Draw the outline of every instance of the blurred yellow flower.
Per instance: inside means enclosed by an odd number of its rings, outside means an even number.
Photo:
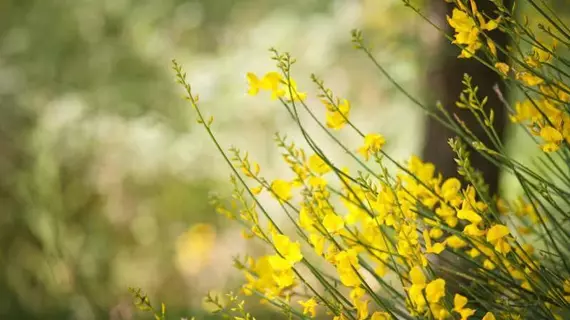
[[[544,126],[540,131],[540,136],[546,143],[541,147],[544,152],[553,152],[559,150],[559,145],[564,138],[560,132],[554,128],[550,126]]]
[[[265,74],[263,78],[260,79],[257,75],[251,72],[246,73],[246,78],[249,86],[248,89],[248,94],[253,96],[258,94],[260,90],[271,91],[271,98],[276,99],[285,95],[285,91],[283,89],[283,81],[280,74],[277,72],[269,72]]]
[[[331,171],[331,169],[328,165],[319,155],[315,154],[311,156],[310,156],[308,160],[308,165],[311,171],[312,171],[318,175],[323,175]]]
[[[496,320],[496,319],[493,313],[489,312],[487,312],[482,319],[483,320]]]
[[[271,183],[271,190],[273,193],[272,195],[281,201],[287,201],[291,199],[292,197],[292,187],[291,183],[284,180],[279,179],[275,180]]]
[[[364,145],[357,150],[367,161],[369,159],[370,155],[374,154],[380,151],[384,145],[386,141],[384,137],[380,134],[366,134],[364,138]]]
[[[389,313],[385,312],[380,312],[376,311],[378,312],[374,312],[370,319],[371,320],[388,320],[392,319],[392,318]]]
[[[475,314],[476,310],[468,308],[464,308],[469,300],[467,298],[459,294],[456,294],[454,298],[454,307],[453,311],[454,311],[460,314],[461,318],[461,320],[465,320],[467,319],[474,314]]]
[[[178,268],[182,271],[191,275],[195,275],[204,269],[209,264],[211,256],[211,253],[216,243],[216,233],[214,228],[211,224],[199,223],[192,226],[185,232],[179,236],[176,245],[176,260]]]
[[[426,286],[425,292],[426,290],[426,297],[429,303],[438,303],[441,298],[445,296],[445,280],[441,279],[437,279],[432,281]]]
[[[334,106],[328,102],[323,102],[327,109],[326,118],[326,123],[327,127],[335,130],[339,130],[343,128],[348,121],[349,116],[351,107],[348,100],[344,99],[343,101],[338,104],[338,106]]]
[[[323,225],[328,232],[332,234],[336,233],[344,228],[344,221],[341,217],[336,214],[331,212],[326,215],[325,216],[323,220]]]
[[[316,312],[317,302],[314,297],[309,299],[304,301],[304,300],[299,301],[298,303],[302,305],[300,306],[303,306],[303,315],[309,315],[314,318],[316,316]]]
[[[517,72],[516,74],[516,78],[521,81],[528,86],[535,86],[543,83],[544,81],[543,79],[531,73],[526,71],[521,71],[523,72]]]
[[[274,245],[279,255],[273,255],[269,257],[269,261],[271,265],[274,269],[279,271],[291,269],[294,264],[302,260],[303,256],[300,249],[300,244],[297,242],[292,242],[286,235],[278,234],[274,234],[273,239]]]
[[[504,75],[506,76],[510,70],[510,66],[505,63],[501,62],[497,62],[495,65],[495,68]]]

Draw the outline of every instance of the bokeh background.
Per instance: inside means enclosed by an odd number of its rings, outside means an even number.
[[[284,169],[272,137],[277,129],[295,139],[296,133],[284,110],[267,98],[246,96],[245,72],[251,71],[260,74],[275,68],[267,48],[273,47],[290,52],[298,59],[294,72],[301,89],[313,95],[316,91],[308,75],[317,73],[336,94],[352,100],[354,121],[365,130],[382,131],[389,141],[387,148],[399,161],[420,150],[423,114],[393,88],[350,43],[350,29],[362,28],[373,45],[375,54],[399,82],[417,96],[422,96],[422,75],[427,64],[421,49],[438,34],[397,0],[57,0],[0,0],[0,319],[130,319],[147,317],[134,310],[127,288],[131,286],[143,288],[155,302],[165,301],[171,314],[204,316],[203,296],[210,290],[234,290],[242,277],[232,269],[232,257],[238,252],[255,252],[255,246],[241,239],[239,229],[216,214],[207,199],[212,194],[229,195],[228,169],[202,131],[174,81],[170,61],[174,58],[183,64],[205,110],[216,118],[214,127],[222,143],[250,151],[269,176],[276,176]],[[513,152],[523,152],[524,139],[514,139]]]

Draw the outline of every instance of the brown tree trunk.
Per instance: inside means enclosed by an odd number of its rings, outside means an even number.
[[[488,97],[486,108],[493,108],[495,115],[494,127],[501,138],[505,130],[507,112],[494,87],[498,86],[503,93],[504,84],[497,74],[474,59],[457,59],[461,50],[440,35],[431,39],[430,48],[431,59],[427,74],[426,87],[432,96],[428,97],[430,102],[439,100],[450,114],[457,114],[472,132],[487,145],[491,146],[490,140],[469,110],[457,108],[455,104],[464,88],[462,82],[465,72],[472,77],[473,84],[479,87],[479,98]],[[444,178],[459,177],[454,159],[455,155],[448,143],[449,138],[455,137],[455,134],[433,119],[429,118],[426,125],[423,155],[424,160],[435,164],[437,170],[443,174]],[[475,301],[465,289],[470,284],[466,280],[453,275],[438,267],[452,267],[456,270],[469,267],[465,262],[454,255],[445,252],[433,259],[432,264],[438,276],[444,278],[450,292],[459,293]],[[499,176],[499,168],[480,155],[476,151],[472,150],[470,159],[473,167],[481,172],[489,188],[489,194],[494,195],[498,192]],[[431,19],[452,35],[452,31],[446,20],[446,16],[450,16],[453,6],[441,0],[429,0]],[[479,10],[493,16],[494,6],[490,0],[476,0]],[[507,43],[507,36],[495,29],[491,34],[498,46],[505,47]],[[483,312],[484,308],[478,305],[479,312]],[[512,0],[507,0],[504,4],[509,5]]]
[[[430,102],[438,99],[451,114],[456,113],[466,124],[486,145],[491,146],[490,141],[482,128],[468,110],[456,108],[455,103],[463,89],[462,80],[465,73],[473,77],[473,84],[479,87],[479,97],[488,96],[487,108],[493,108],[495,115],[495,129],[502,138],[506,121],[506,111],[493,86],[498,85],[502,93],[504,88],[502,80],[497,74],[474,59],[457,59],[461,50],[439,35],[440,41],[434,44],[430,44],[431,48],[430,52],[431,56],[427,74],[426,84],[430,97]],[[448,144],[448,139],[455,136],[451,131],[440,124],[431,118],[427,120],[423,153],[423,160],[432,162],[445,178],[457,176],[457,166],[454,160],[455,155]],[[484,178],[489,187],[489,191],[492,196],[498,192],[499,169],[476,152],[471,152],[471,161],[474,168],[482,172]],[[429,0],[431,18],[434,21],[451,35],[452,31],[446,20],[446,16],[451,16],[453,5],[441,0]],[[477,0],[477,5],[480,11],[492,16],[495,7],[490,0]],[[495,30],[490,33],[498,45],[504,47],[507,43],[507,38],[505,34]],[[510,5],[511,0],[504,3]]]

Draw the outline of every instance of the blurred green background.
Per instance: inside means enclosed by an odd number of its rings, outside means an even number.
[[[404,86],[418,94],[423,64],[420,47],[434,37],[434,31],[396,0],[158,0],[0,0],[0,319],[131,319],[143,316],[133,308],[128,286],[142,287],[155,302],[165,301],[174,314],[203,314],[202,298],[208,290],[235,289],[241,277],[232,269],[232,256],[250,246],[239,237],[240,229],[217,216],[206,200],[211,192],[228,195],[228,170],[195,122],[174,81],[169,62],[175,58],[184,65],[194,88],[201,95],[202,107],[217,118],[214,127],[223,144],[249,150],[268,173],[277,175],[283,167],[271,137],[275,131],[294,132],[285,112],[267,99],[246,97],[245,72],[263,73],[274,68],[267,48],[289,51],[298,58],[295,73],[302,91],[316,92],[309,79],[310,72],[321,76],[337,95],[350,98],[355,109],[354,119],[364,130],[380,128],[388,138],[390,152],[402,160],[419,149],[422,114],[384,80],[350,44],[350,29],[365,29],[378,57]],[[196,234],[206,235],[195,241]]]

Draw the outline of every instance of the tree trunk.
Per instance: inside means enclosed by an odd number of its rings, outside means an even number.
[[[497,74],[474,59],[457,59],[461,50],[440,35],[431,39],[430,45],[431,63],[427,71],[426,87],[432,96],[428,97],[430,102],[439,100],[450,114],[456,114],[479,139],[488,146],[492,146],[489,139],[482,128],[469,110],[457,108],[455,104],[464,88],[462,82],[465,72],[472,77],[472,83],[479,87],[479,98],[488,97],[486,108],[493,108],[495,115],[494,128],[502,139],[506,123],[507,112],[494,87],[498,86],[504,93],[504,84]],[[454,159],[455,155],[448,143],[449,138],[455,137],[454,133],[431,118],[427,120],[423,153],[423,159],[434,164],[437,170],[442,173],[444,178],[459,177]],[[444,252],[432,260],[432,265],[437,274],[445,280],[450,292],[460,293],[474,301],[465,287],[469,285],[468,281],[450,274],[439,267],[452,264],[456,270],[469,267],[457,256]],[[494,195],[498,192],[499,174],[499,168],[487,160],[478,153],[472,149],[470,160],[473,167],[480,171],[489,187],[489,194]],[[447,3],[442,0],[430,0],[430,18],[451,35],[452,31],[446,20],[446,16],[451,16],[453,5]],[[494,6],[490,0],[476,0],[479,10],[493,16]],[[490,33],[499,46],[505,47],[507,43],[506,35],[497,30]],[[507,0],[505,4],[510,5],[512,0]],[[479,305],[480,313],[483,308]],[[500,56],[501,61],[505,60]]]
[[[479,87],[479,97],[488,96],[487,108],[494,109],[495,117],[494,128],[502,138],[506,122],[506,110],[494,89],[495,84],[503,91],[504,85],[500,76],[474,59],[457,58],[460,52],[458,48],[440,35],[437,39],[442,39],[431,46],[430,52],[432,56],[427,74],[426,85],[430,93],[430,101],[439,100],[450,113],[458,115],[481,141],[490,147],[491,144],[483,129],[469,110],[459,109],[454,105],[463,89],[462,80],[465,73],[473,77],[473,84]],[[423,160],[432,162],[445,178],[457,176],[457,166],[454,160],[455,155],[448,144],[448,139],[454,137],[454,133],[440,124],[430,117],[427,122],[423,152]],[[499,169],[476,152],[472,151],[471,156],[471,162],[474,168],[482,172],[484,178],[489,187],[490,194],[494,196],[498,192]],[[451,12],[454,6],[441,0],[429,1],[431,19],[451,35],[452,31],[446,20],[446,16],[451,16]],[[490,0],[480,0],[476,2],[480,11],[493,16],[494,6]],[[507,36],[495,29],[491,35],[498,45],[504,47],[507,43]],[[510,5],[511,0],[504,3]]]

